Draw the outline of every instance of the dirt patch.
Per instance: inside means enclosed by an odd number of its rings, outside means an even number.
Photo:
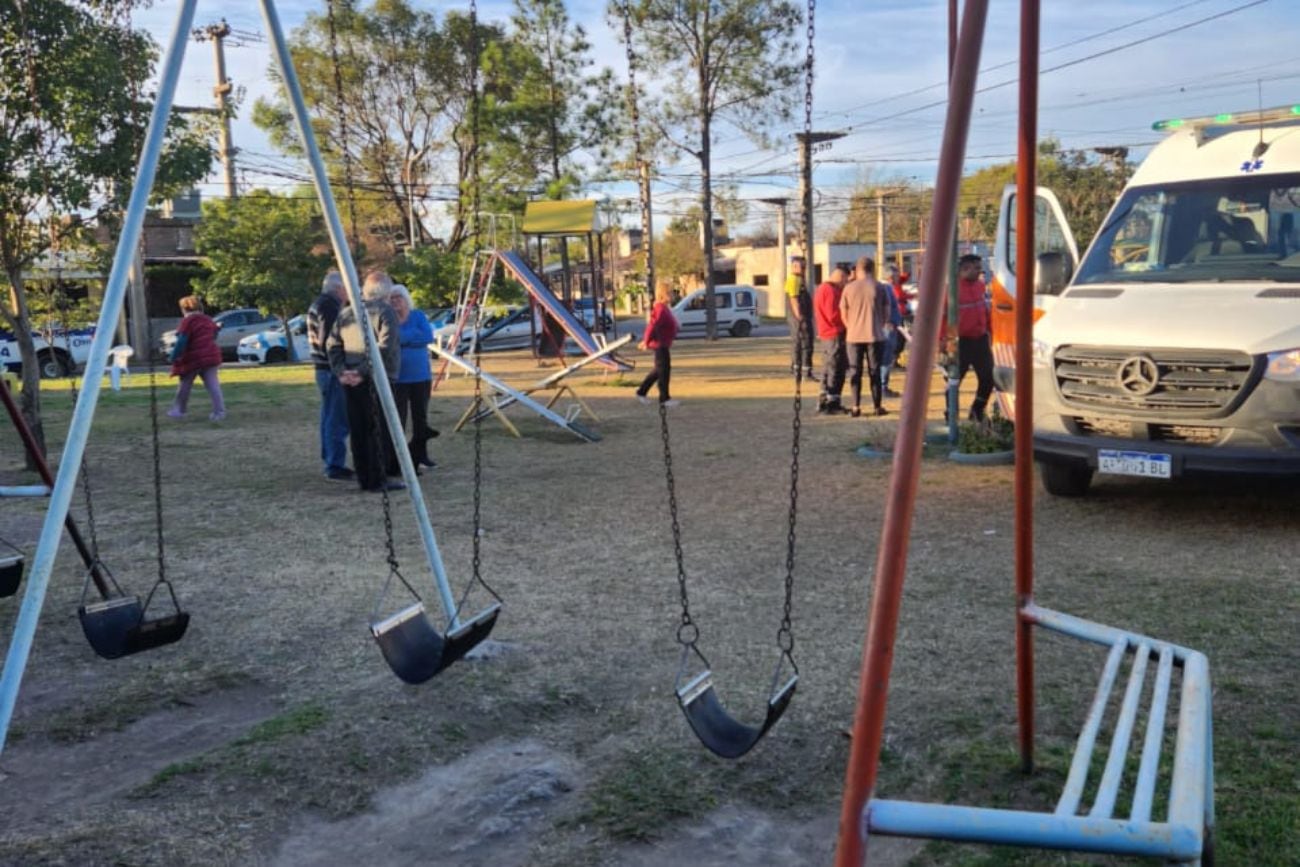
[[[678,867],[682,865],[745,865],[749,867],[802,867],[813,864],[829,864],[833,859],[839,816],[827,813],[807,821],[772,814],[765,811],[731,805],[716,810],[698,822],[676,829],[671,838],[653,844],[624,847],[607,864],[623,867]],[[883,838],[871,841],[871,867],[901,867],[922,847],[918,841]]]
[[[579,774],[575,760],[533,741],[491,743],[450,764],[429,770],[412,782],[386,790],[376,795],[372,811],[335,823],[312,821],[300,826],[269,862],[273,867],[348,867],[359,864],[380,864],[392,867],[450,862],[466,867],[524,865],[530,863],[530,850],[538,825],[561,808],[578,784]]]
[[[120,730],[105,733],[93,739],[72,744],[54,742],[46,738],[24,738],[7,746],[0,764],[0,811],[11,825],[39,820],[48,821],[64,814],[84,813],[94,806],[108,802],[144,784],[171,765],[191,759],[224,744],[275,712],[275,704],[266,688],[251,686],[228,691],[206,693],[166,710],[152,713]]]

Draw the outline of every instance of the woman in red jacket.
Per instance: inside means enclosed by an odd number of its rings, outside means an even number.
[[[195,378],[200,376],[212,402],[211,421],[218,422],[225,418],[225,408],[217,372],[223,356],[215,338],[220,326],[204,313],[199,299],[192,295],[179,300],[183,318],[176,332],[176,341],[171,354],[171,375],[181,378],[173,404],[166,415],[175,419],[183,418],[186,412],[190,393]]]
[[[669,397],[669,384],[671,369],[670,348],[678,330],[678,324],[669,305],[671,294],[668,288],[661,286],[656,289],[655,300],[643,339],[638,348],[654,350],[654,368],[645,378],[637,390],[637,397],[643,403],[650,403],[647,396],[650,388],[657,383],[660,404],[671,407],[678,403]]]

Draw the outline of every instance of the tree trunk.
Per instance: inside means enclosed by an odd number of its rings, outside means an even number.
[[[5,316],[12,328],[20,351],[22,390],[18,402],[20,410],[43,456],[47,454],[40,409],[40,369],[30,320],[21,268],[6,266],[6,273],[10,283],[12,304],[15,314]],[[29,455],[25,457],[27,470],[36,471],[37,467]]]
[[[709,85],[706,61],[702,60],[699,69],[701,139],[700,151],[703,225],[702,229],[705,278],[706,332],[707,340],[717,340],[717,312],[715,307],[714,272],[713,264],[714,254],[711,185],[711,109],[709,105]]]

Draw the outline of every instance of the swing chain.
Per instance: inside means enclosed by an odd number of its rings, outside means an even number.
[[[92,491],[87,462],[83,452],[83,457],[80,467],[80,476],[86,513],[86,525],[88,530],[92,560],[96,563],[100,562],[95,516],[94,512]],[[78,399],[77,377],[74,370],[69,372],[70,391],[74,407]]]
[[[477,410],[482,409],[481,342],[479,335],[482,317],[479,302],[480,296],[475,296],[474,383],[474,459],[473,508],[472,569],[473,582],[482,583],[481,565],[482,419]],[[471,133],[472,141],[471,162],[472,208],[474,219],[477,224],[481,196],[479,150],[480,118],[479,75],[480,51],[477,26],[477,0],[471,0],[469,7],[471,50]],[[479,247],[480,235],[475,225],[475,250]],[[495,268],[495,262],[490,262],[489,267]]]
[[[690,614],[686,574],[681,539],[681,532],[676,495],[666,406],[660,402],[659,407],[660,423],[664,455],[665,475],[667,487],[674,551],[682,612],[676,639],[681,646],[694,648],[699,638],[700,633]]]
[[[166,575],[162,494],[162,480],[160,436],[156,374],[156,365],[151,364],[149,371],[150,415],[152,443],[152,460],[155,514],[157,573],[159,577],[149,595],[151,599],[154,592],[159,584],[167,584],[170,592],[171,588]],[[134,311],[145,319],[146,331],[146,345],[151,347],[153,343],[152,325],[146,310]],[[172,591],[173,601],[176,594]]]
[[[800,375],[796,376],[793,403],[791,470],[783,615],[777,634],[779,648],[793,665],[792,603],[797,535],[798,485],[801,430],[802,384],[802,365],[799,365]],[[814,72],[815,0],[808,0],[807,43],[804,102],[805,112],[805,140],[811,142]],[[807,338],[804,328],[798,330],[799,358],[803,357],[803,344]],[[808,199],[805,197],[803,221],[805,228],[808,223]],[[807,249],[811,250],[812,238],[806,238]]]

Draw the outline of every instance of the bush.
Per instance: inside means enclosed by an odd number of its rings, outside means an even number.
[[[1014,446],[1014,424],[1008,419],[995,412],[984,420],[964,422],[959,426],[957,448],[958,452],[966,454],[986,454],[1012,450]]]

